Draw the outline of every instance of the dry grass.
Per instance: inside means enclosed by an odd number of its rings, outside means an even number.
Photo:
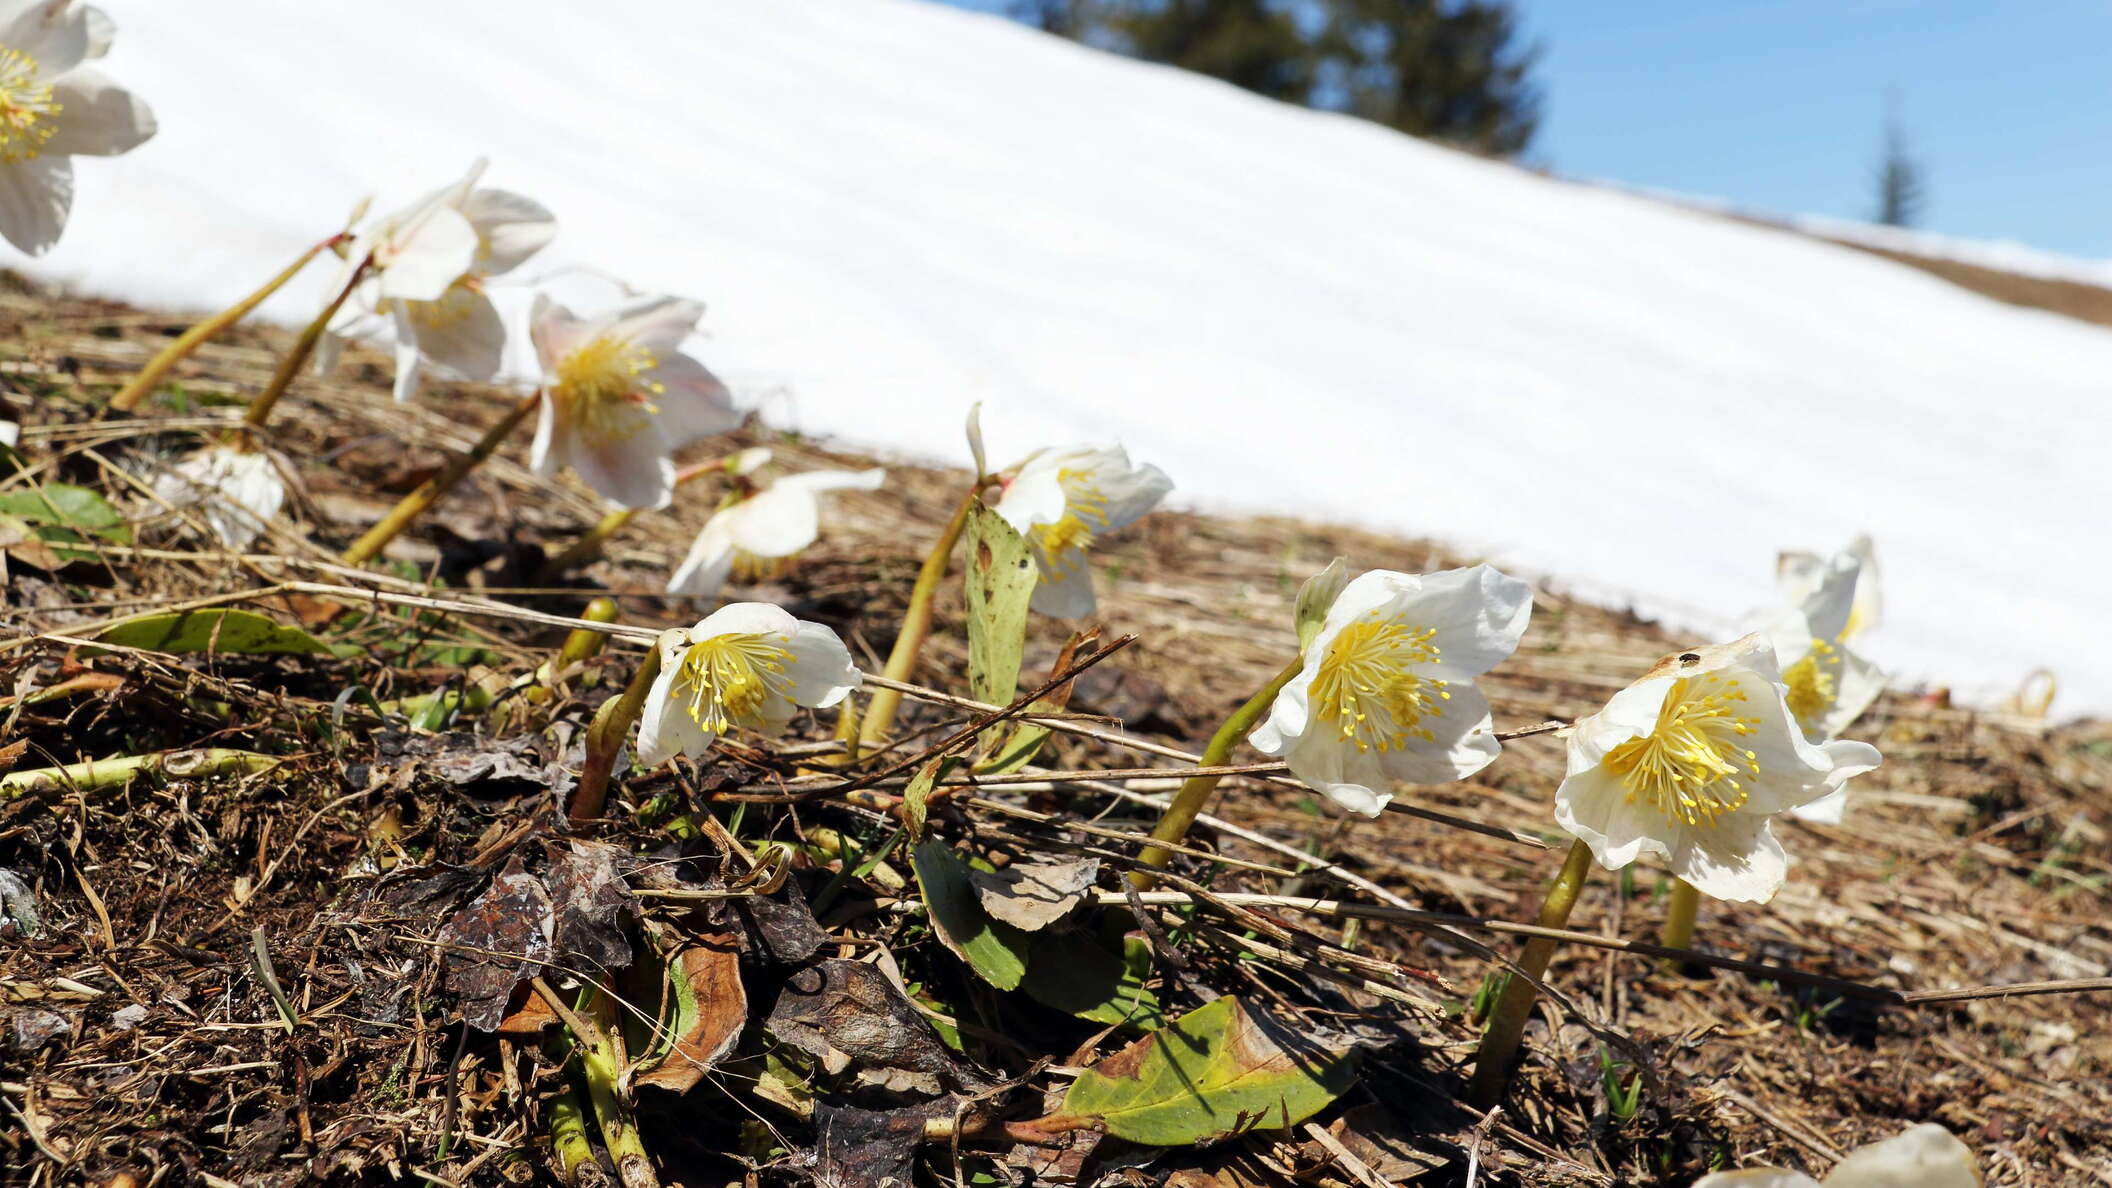
[[[432,960],[383,970],[410,950],[328,914],[360,863],[500,854],[553,806],[548,789],[445,788],[400,765],[407,735],[355,712],[330,742],[308,726],[353,679],[385,698],[428,691],[460,675],[459,662],[266,664],[121,656],[96,663],[125,682],[114,694],[9,708],[1,744],[27,742],[26,767],[154,744],[274,747],[294,757],[281,773],[242,780],[143,780],[120,792],[31,797],[0,806],[0,861],[34,886],[47,929],[0,954],[10,1025],[59,1020],[59,1035],[10,1050],[0,1087],[10,1183],[381,1181],[428,1169],[447,1183],[517,1182],[538,1177],[549,1076],[528,1048],[459,1043]],[[1583,1018],[1543,1008],[1516,1094],[1493,1122],[1453,1104],[1473,1035],[1462,1021],[1402,1012],[1366,992],[1327,989],[1296,964],[1232,961],[1200,934],[1188,938],[1202,975],[1337,1026],[1403,1026],[1344,1107],[1384,1102],[1425,1160],[1415,1183],[1555,1184],[1685,1183],[1716,1159],[1824,1169],[1841,1151],[1931,1119],[1966,1138],[1996,1184],[2112,1183],[2112,994],[2061,994],[1905,1005],[1738,974],[1682,977],[1640,956],[1573,945],[1549,975]],[[1890,694],[1853,730],[1886,752],[1838,829],[1785,822],[1793,879],[1769,907],[1704,905],[1703,942],[1724,954],[1901,992],[2107,976],[2112,957],[2107,890],[2112,728],[2090,721],[2046,728],[1933,705],[1906,691]],[[1340,553],[1359,566],[1419,570],[1466,561],[1422,542],[1293,521],[1161,513],[1108,544],[1100,621],[1139,640],[1083,679],[1073,706],[1191,749],[1288,655],[1290,602],[1299,581]],[[504,405],[498,393],[446,386],[408,409],[390,405],[378,359],[359,356],[337,379],[298,386],[273,431],[306,488],[260,558],[228,558],[164,515],[140,531],[141,554],[50,579],[17,566],[4,611],[11,633],[66,632],[119,612],[302,578],[334,581],[328,558]],[[619,595],[629,623],[693,621],[697,609],[656,593],[711,504],[702,496],[636,522],[575,589],[519,592],[539,555],[595,519],[591,497],[529,475],[515,443],[389,556],[405,575],[569,615],[596,589]],[[123,491],[122,477],[185,445],[175,415],[91,425],[84,411],[179,322],[20,290],[0,299],[0,381],[43,476]],[[1397,813],[1344,827],[1299,791],[1234,778],[1212,811],[1290,847],[1314,850],[1422,910],[1528,920],[1561,851]],[[822,544],[777,581],[747,593],[837,625],[871,669],[886,649],[921,551],[959,488],[960,474],[898,466],[884,491],[840,496]],[[1631,615],[1542,590],[1525,646],[1487,682],[1499,729],[1588,712],[1679,641]],[[1552,840],[1551,793],[1563,767],[1559,740],[1519,739],[1479,780],[1410,793],[1410,804]],[[1351,1181],[1355,1172],[1303,1136],[1260,1135],[1157,1162],[1188,1185]],[[1081,845],[1073,813],[1118,830],[1148,824],[1148,813],[1075,790],[990,796],[1056,815],[1040,823],[965,812],[954,825],[983,844]],[[1404,926],[1372,924],[1355,949],[1385,965],[1433,970],[1464,996],[1490,967],[1466,945]],[[1654,939],[1661,880],[1596,874],[1570,927],[1610,937]],[[176,379],[199,402],[254,392],[284,336],[248,330],[206,351]],[[484,663],[521,673],[548,654],[552,632],[502,618],[446,617],[415,628],[485,650]],[[809,1177],[795,1159],[748,1170],[727,1150],[683,1137],[670,1130],[662,1156],[691,1183]],[[1655,1088],[1634,1118],[1612,1118],[1601,1084],[1607,1036],[1649,1064]],[[65,645],[46,641],[0,653],[9,690],[45,689],[78,671]],[[869,814],[823,803],[743,823],[744,837],[873,827]],[[964,689],[960,602],[947,595],[922,680]],[[249,962],[257,926],[303,1020],[289,1038]],[[898,954],[964,1009],[1022,1018],[951,982],[929,943]],[[852,454],[756,431],[791,467],[864,462]],[[1050,761],[1061,767],[1133,766],[1147,759],[1073,738]],[[1217,888],[1278,892],[1285,880],[1227,869]],[[1225,855],[1275,865],[1285,854],[1222,835]],[[1342,940],[1342,923],[1284,915],[1320,945]],[[685,793],[663,776],[632,782],[631,801]],[[1038,622],[1028,663],[1046,665],[1061,635]],[[836,925],[848,953],[877,935],[870,920]],[[920,1180],[951,1179],[946,1154],[927,1151]],[[734,1082],[704,1109],[755,1108]],[[644,846],[652,832],[626,820],[610,836]],[[284,616],[313,612],[310,600],[270,599]],[[446,1161],[433,1151],[441,1128],[458,1135]],[[1326,875],[1307,875],[1304,890],[1337,894]],[[1026,1065],[983,1052],[1009,1074]]]

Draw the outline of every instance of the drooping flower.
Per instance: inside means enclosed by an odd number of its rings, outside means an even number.
[[[1835,792],[1848,778],[1877,767],[1881,756],[1868,744],[1846,741],[1810,743],[1791,715],[1769,642],[1757,632],[1727,644],[1671,655],[1569,730],[1567,775],[1555,793],[1557,823],[1590,847],[1601,866],[1618,870],[1646,851],[1662,855],[1675,875],[1719,900],[1766,902],[1787,876],[1787,855],[1771,832],[1770,818]]]
[[[821,494],[835,490],[877,490],[886,477],[883,467],[854,472],[823,470],[781,477],[763,490],[717,511],[707,522],[667,586],[668,593],[704,597],[714,596],[730,575],[745,583],[763,579],[818,540]]]
[[[1292,773],[1354,812],[1375,817],[1392,798],[1389,788],[1396,780],[1429,785],[1462,779],[1484,768],[1499,752],[1488,704],[1474,681],[1514,652],[1531,615],[1531,587],[1486,565],[1422,575],[1380,570],[1366,572],[1342,587],[1304,650],[1303,668],[1277,696],[1269,717],[1250,737],[1257,751],[1286,759]]]
[[[107,156],[125,153],[155,135],[157,122],[145,103],[83,62],[106,55],[116,27],[101,10],[69,0],[0,0],[0,234],[24,253],[41,256],[59,241],[70,212],[73,190],[72,156]]]
[[[1778,569],[1779,589],[1793,601],[1764,623],[1773,644],[1790,710],[1811,742],[1825,742],[1837,737],[1881,695],[1887,682],[1882,670],[1850,648],[1848,638],[1876,623],[1880,606],[1873,553],[1868,537],[1861,537],[1845,551],[1823,560],[1804,554],[1784,554]],[[1801,819],[1837,824],[1845,813],[1846,791],[1839,791],[1791,811]]]
[[[597,318],[581,319],[563,306],[538,295],[531,318],[531,333],[546,380],[531,458],[537,472],[549,476],[569,465],[602,496],[629,508],[660,508],[671,503],[675,477],[674,452],[691,442],[734,429],[741,420],[724,385],[699,362],[679,350],[704,312],[700,302],[661,296],[637,299]]]
[[[487,282],[523,264],[555,236],[555,216],[535,201],[508,191],[476,187],[487,163],[479,159],[464,177],[394,214],[379,219],[356,236],[347,257],[349,270],[372,257],[360,292],[364,309],[347,309],[333,329],[351,335],[363,328],[370,313],[386,319],[393,333],[396,370],[394,393],[399,402],[415,396],[428,363],[457,378],[482,382],[498,375],[505,351],[506,325],[487,292]]]
[[[248,548],[282,508],[287,488],[276,465],[266,453],[218,444],[189,455],[155,478],[152,488],[158,498],[175,509],[198,507],[214,535],[228,548],[240,552]]]
[[[1851,1151],[1822,1182],[1802,1173],[1776,1168],[1756,1168],[1710,1174],[1695,1182],[1694,1188],[1981,1188],[1983,1181],[1971,1149],[1940,1125],[1924,1122],[1896,1136]]]
[[[1830,557],[1803,551],[1786,551],[1777,556],[1777,588],[1785,605],[1803,606],[1828,582],[1837,582],[1844,571],[1853,575],[1848,582],[1852,593],[1835,636],[1843,639],[1878,627],[1882,616],[1882,599],[1879,568],[1870,536],[1860,535],[1843,550]],[[1829,620],[1820,626],[1832,626]]]
[[[995,510],[1028,540],[1043,575],[1030,600],[1033,609],[1057,618],[1088,616],[1096,608],[1088,552],[1098,538],[1133,522],[1154,508],[1172,488],[1171,480],[1156,465],[1135,466],[1121,446],[1074,446],[1040,451],[1016,467]]]
[[[677,755],[701,756],[717,738],[738,727],[764,733],[779,732],[799,708],[827,708],[838,703],[863,680],[842,640],[827,626],[798,619],[775,605],[750,602],[728,604],[689,629],[668,631],[660,637],[661,668],[642,709],[638,745],[639,761],[651,766]]]

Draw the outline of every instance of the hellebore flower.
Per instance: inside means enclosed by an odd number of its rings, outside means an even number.
[[[766,734],[779,732],[800,707],[827,708],[838,703],[863,680],[840,637],[827,626],[797,619],[776,605],[748,602],[725,605],[690,629],[665,632],[660,639],[662,666],[643,706],[638,744],[639,761],[651,766],[679,754],[702,755],[717,738],[738,726]]]
[[[702,303],[662,296],[634,300],[600,317],[581,319],[563,306],[538,296],[531,319],[531,333],[546,380],[532,452],[533,468],[550,476],[568,464],[600,495],[629,508],[661,508],[671,503],[676,471],[672,456],[682,445],[735,428],[741,421],[724,386],[703,365],[679,350],[703,313]]]
[[[1072,618],[1091,614],[1095,606],[1088,551],[1099,537],[1133,522],[1154,508],[1172,488],[1171,480],[1155,465],[1134,466],[1121,446],[1074,446],[1037,452],[1017,467],[995,509],[1029,543],[1043,576],[1030,600],[1033,609],[1055,617]],[[971,442],[980,441],[971,423]]]
[[[705,597],[715,595],[730,575],[746,583],[762,579],[819,539],[821,493],[836,490],[876,490],[884,483],[885,469],[874,468],[857,472],[823,470],[781,477],[758,493],[717,511],[707,522],[666,587],[669,593]]]
[[[393,332],[396,367],[394,395],[401,402],[416,394],[427,362],[460,379],[485,381],[498,375],[505,351],[506,326],[486,291],[486,283],[525,262],[555,237],[556,218],[540,204],[510,191],[475,188],[487,164],[479,159],[463,178],[376,222],[355,238],[347,257],[349,270],[372,257],[360,292],[366,306],[389,320]],[[354,309],[333,328],[343,334],[355,330],[367,315]],[[327,371],[335,351],[326,353],[321,363]]]
[[[158,128],[148,105],[83,62],[106,55],[116,28],[102,10],[67,0],[0,0],[0,235],[26,254],[42,255],[59,241],[69,216],[73,192],[73,156],[112,156],[131,150],[152,137]]]
[[[1775,1168],[1757,1168],[1708,1174],[1696,1182],[1693,1188],[1981,1188],[1983,1181],[1971,1149],[1940,1125],[1924,1122],[1895,1137],[1852,1150],[1822,1182],[1801,1173]]]
[[[1466,778],[1486,766],[1499,752],[1487,701],[1473,681],[1514,652],[1530,617],[1532,597],[1528,584],[1483,565],[1423,575],[1369,570],[1341,588],[1304,650],[1303,670],[1278,694],[1269,716],[1250,737],[1257,751],[1287,759],[1291,772],[1353,812],[1375,817],[1392,798],[1387,788],[1397,780],[1430,785]]]
[[[1834,793],[1849,777],[1878,767],[1880,754],[1864,742],[1836,741],[1816,745],[1808,741],[1790,713],[1769,642],[1757,632],[1734,642],[1666,657],[1634,684],[1613,696],[1603,710],[1578,721],[1568,732],[1568,773],[1556,792],[1557,823],[1590,847],[1601,866],[1618,870],[1646,851],[1666,857],[1673,874],[1719,900],[1766,902],[1786,877],[1788,857],[1771,831],[1770,818]]]
[[[238,552],[248,548],[285,503],[286,487],[276,465],[264,452],[217,444],[192,454],[155,479],[152,488],[158,498],[175,508],[200,507],[208,526],[225,547]]]
[[[1808,554],[1784,554],[1779,567],[1778,585],[1791,604],[1767,621],[1765,629],[1773,642],[1789,708],[1807,737],[1815,743],[1837,738],[1885,690],[1885,673],[1849,647],[1848,637],[1876,623],[1880,609],[1874,557],[1868,537],[1862,537],[1841,553],[1823,561]],[[1846,811],[1846,791],[1837,792],[1791,811],[1801,819],[1838,824]]]

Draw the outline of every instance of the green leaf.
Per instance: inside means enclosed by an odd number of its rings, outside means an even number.
[[[917,845],[911,858],[933,929],[941,941],[989,984],[1008,991],[1018,987],[1024,976],[1030,935],[991,918],[985,911],[969,878],[969,868],[942,839],[930,838]]]
[[[978,502],[971,510],[968,532],[969,549],[966,582],[971,696],[997,706],[1010,703],[1016,695],[1030,600],[1039,574],[1025,539],[995,512]]]
[[[1235,996],[1226,995],[1181,1017],[1083,1072],[1066,1094],[1061,1113],[1071,1118],[1100,1120],[1109,1134],[1134,1143],[1166,1147],[1194,1145],[1257,1129],[1285,1129],[1317,1113],[1355,1083],[1352,1054],[1324,1047],[1248,1009]]]
[[[61,483],[46,483],[37,488],[0,493],[0,515],[12,516],[32,524],[43,539],[55,542],[79,542],[94,537],[112,544],[128,545],[133,541],[131,530],[117,511],[100,494],[88,488]],[[62,561],[93,559],[99,555],[91,551],[61,549],[53,550]]]
[[[1123,937],[1123,955],[1119,958],[1085,932],[1045,932],[1036,938],[1028,972],[1021,989],[1043,1004],[1093,1022],[1153,1031],[1164,1023],[1156,995],[1144,984],[1151,965],[1149,946],[1141,937]]]
[[[100,631],[95,638],[102,643],[167,653],[272,654],[333,654],[326,645],[299,628],[284,626],[259,613],[230,609],[207,609],[182,612],[142,615],[120,621]],[[98,649],[83,649],[83,655],[97,654]]]

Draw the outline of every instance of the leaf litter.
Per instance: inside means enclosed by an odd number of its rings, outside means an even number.
[[[1474,1036],[1464,999],[1516,940],[1474,923],[1527,919],[1550,865],[1533,842],[1563,760],[1551,739],[1521,738],[1488,778],[1412,796],[1414,810],[1341,829],[1307,793],[1261,774],[1228,777],[1190,853],[1173,865],[1187,899],[1110,908],[1155,813],[1116,793],[1161,794],[1176,778],[976,786],[980,777],[1183,762],[1024,722],[927,781],[912,835],[898,780],[833,797],[800,792],[836,723],[815,717],[780,740],[738,739],[704,763],[622,777],[604,827],[581,835],[562,825],[586,720],[626,679],[637,652],[618,645],[533,702],[512,683],[551,657],[563,634],[528,614],[573,615],[592,592],[616,592],[627,622],[656,628],[696,617],[654,594],[710,505],[641,520],[575,590],[522,590],[535,559],[600,518],[597,500],[532,475],[509,446],[344,597],[283,588],[355,581],[318,567],[441,454],[501,414],[505,396],[461,385],[450,402],[393,406],[378,366],[294,389],[272,444],[307,467],[297,525],[248,558],[227,557],[135,501],[117,471],[195,441],[216,400],[257,390],[284,336],[242,329],[200,352],[176,379],[203,407],[98,421],[92,407],[180,320],[18,290],[0,293],[7,412],[49,467],[0,490],[11,644],[0,655],[0,723],[18,771],[107,756],[220,749],[270,757],[269,768],[173,766],[104,787],[41,780],[0,802],[0,864],[13,872],[0,974],[7,1028],[9,1181],[521,1184],[547,1176],[569,1070],[551,1053],[584,978],[612,977],[627,1099],[663,1183],[1271,1185],[1486,1184],[1683,1184],[1723,1159],[1825,1169],[1840,1150],[1936,1120],[1985,1153],[1993,1183],[2085,1182],[2112,1151],[2112,1011],[2101,994],[1909,999],[1919,992],[2106,976],[2112,727],[2025,723],[1894,692],[1865,724],[1888,755],[1847,827],[1800,826],[1798,875],[1770,907],[1710,906],[1706,932],[1726,956],[1792,968],[1807,980],[1727,970],[1696,977],[1583,942],[1559,950],[1516,1092],[1495,1116],[1456,1104]],[[1101,622],[1139,641],[1035,708],[1186,753],[1282,661],[1298,584],[1336,555],[1414,571],[1460,560],[1429,544],[1292,522],[1162,513],[1109,540]],[[889,492],[848,494],[822,545],[752,590],[882,652],[961,475],[896,467]],[[1519,660],[1485,682],[1501,726],[1583,713],[1680,642],[1629,614],[1547,590]],[[995,524],[987,586],[945,592],[920,683],[996,693],[1041,685],[1092,644],[1035,621],[1023,653],[997,646],[1025,585]],[[1662,890],[1642,871],[1593,881],[1571,927],[1615,940],[1653,935]],[[1429,917],[1359,920],[1224,897],[1240,892],[1407,906]],[[900,727],[934,741],[970,721],[959,705],[912,700]],[[734,438],[819,466],[863,461],[754,427]],[[381,595],[522,607],[477,615],[376,600]],[[295,1023],[290,1034],[250,952],[257,934]],[[1427,969],[1463,990],[1429,1012]],[[472,690],[512,709],[471,712]]]

